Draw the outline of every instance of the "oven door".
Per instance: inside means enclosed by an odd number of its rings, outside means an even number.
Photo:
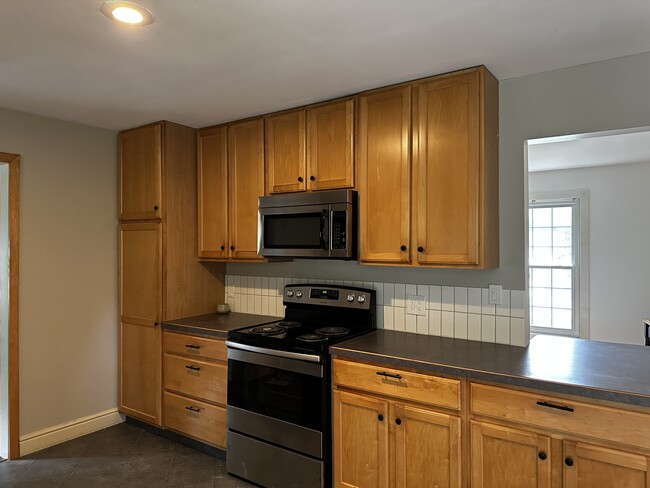
[[[330,209],[329,205],[309,205],[302,206],[259,208],[258,215],[258,254],[265,256],[308,257],[329,257],[330,251]]]
[[[325,384],[322,358],[317,355],[279,351],[242,344],[228,340],[228,389],[227,422],[230,429],[319,458],[322,457],[323,404]]]

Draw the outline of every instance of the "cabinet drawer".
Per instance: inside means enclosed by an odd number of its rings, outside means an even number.
[[[165,389],[173,390],[177,392],[224,405],[226,404],[227,384],[227,364],[209,363],[181,357],[164,354],[164,385]]]
[[[471,409],[473,413],[536,426],[578,435],[583,435],[650,449],[650,414],[642,413],[555,397],[548,395],[543,392],[535,393],[517,391],[509,389],[478,384],[471,384]]]
[[[227,349],[223,340],[217,340],[169,332],[164,332],[163,336],[164,348],[164,352],[177,355],[182,355],[193,356],[199,358],[227,361]]]
[[[225,448],[226,444],[226,415],[225,408],[212,405],[168,392],[164,392],[164,411],[165,427],[214,445]]]
[[[333,359],[333,383],[339,385],[383,395],[405,399],[458,410],[460,406],[460,381],[436,376],[409,372],[398,369],[351,362],[343,360]]]

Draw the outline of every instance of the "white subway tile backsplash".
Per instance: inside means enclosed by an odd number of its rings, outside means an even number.
[[[467,312],[474,314],[481,314],[481,288],[468,288]]]
[[[442,311],[441,330],[441,336],[446,337],[454,337],[454,312],[448,311]]]
[[[428,308],[434,310],[442,310],[441,286],[431,285],[429,287],[429,295]]]
[[[525,306],[526,296],[525,291],[521,290],[510,290],[510,317],[525,318]]]
[[[525,346],[528,341],[526,318],[526,296],[523,290],[503,290],[503,303],[498,306],[488,304],[488,289],[432,285],[423,285],[395,283],[328,280],[309,278],[226,275],[225,285],[226,299],[233,312],[261,314],[280,317],[284,316],[283,293],[285,285],[302,283],[309,284],[352,286],[376,290],[377,315],[376,320],[378,328],[481,341]],[[419,316],[406,314],[406,298],[409,294],[424,297],[426,305],[425,315]]]
[[[442,286],[442,310],[447,311],[454,311],[454,287],[446,286]]]
[[[468,339],[468,313],[456,312],[454,314],[454,337],[460,339]]]
[[[509,344],[510,340],[510,317],[498,316],[496,318],[496,342],[503,344]]]
[[[406,314],[406,331],[414,333],[417,332],[417,316],[415,315],[410,314]]]
[[[429,335],[441,336],[441,310],[429,310],[429,316],[428,331]]]
[[[494,315],[481,315],[481,340],[484,342],[495,342],[496,326],[496,320]]]
[[[468,334],[467,339],[475,341],[481,341],[481,315],[477,314],[471,313],[468,316]]]
[[[454,287],[454,310],[457,312],[467,312],[468,292],[467,288],[463,287]]]
[[[428,334],[429,322],[428,313],[426,313],[426,314],[422,316],[422,315],[417,316],[416,332],[419,334]]]
[[[405,284],[395,283],[395,306],[400,307],[406,307],[406,288]]]
[[[510,317],[510,290],[506,290],[504,289],[502,293],[502,301],[500,305],[496,305],[496,316]]]
[[[489,303],[489,291],[486,287],[481,290],[482,296],[482,315],[495,315],[495,305]]]

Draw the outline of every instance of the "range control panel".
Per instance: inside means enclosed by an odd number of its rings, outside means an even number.
[[[292,303],[318,304],[322,305],[360,309],[370,309],[372,305],[374,290],[351,287],[330,286],[303,284],[285,285],[283,300],[285,304]]]

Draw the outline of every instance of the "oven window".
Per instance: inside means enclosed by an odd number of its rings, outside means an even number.
[[[229,376],[228,387],[228,404],[243,409],[316,430],[322,431],[322,378],[260,365],[230,359],[228,371]]]
[[[286,214],[282,215],[264,215],[264,248],[311,249],[319,249],[323,247],[321,240],[321,213]]]

